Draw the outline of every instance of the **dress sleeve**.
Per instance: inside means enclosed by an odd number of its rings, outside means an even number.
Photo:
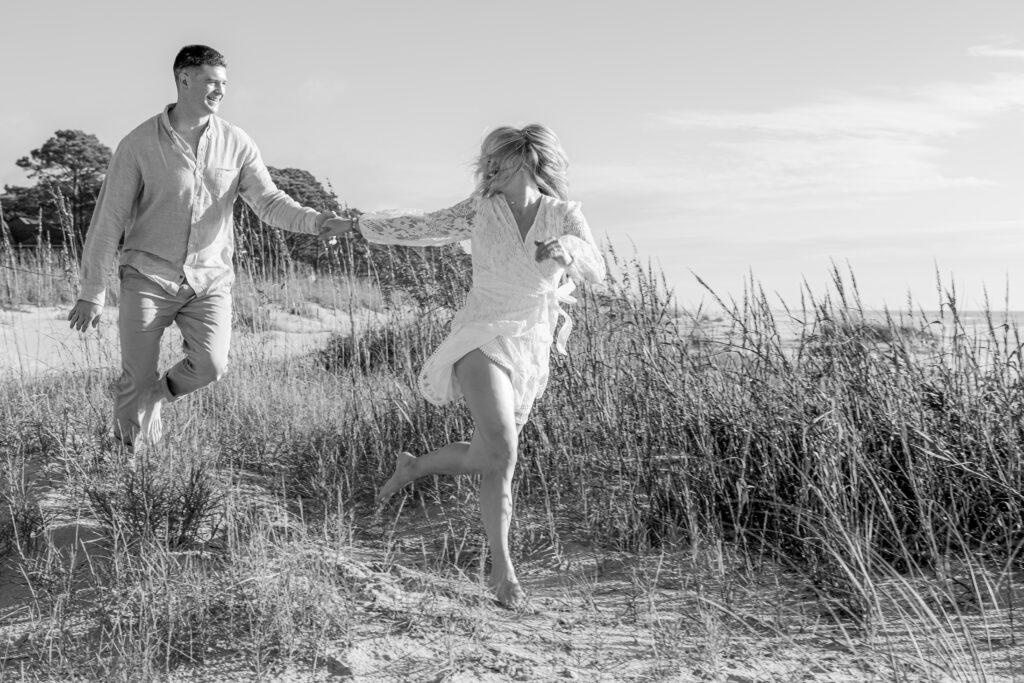
[[[572,261],[566,270],[567,274],[575,280],[585,280],[593,282],[599,282],[604,279],[607,270],[605,261],[601,252],[595,243],[592,235],[579,203],[573,202],[563,217],[562,233],[558,238],[564,250],[572,257]]]
[[[369,241],[374,243],[410,246],[438,246],[470,238],[478,214],[477,197],[471,197],[453,206],[429,213],[411,212],[402,213],[392,212],[382,212],[365,214],[360,217],[358,225],[363,236]]]

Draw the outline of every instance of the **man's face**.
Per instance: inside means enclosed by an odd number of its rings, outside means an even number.
[[[220,103],[224,96],[227,83],[226,68],[222,66],[214,66],[204,65],[188,69],[185,73],[185,83],[182,93],[185,99],[190,106],[198,111],[213,114],[217,113]]]

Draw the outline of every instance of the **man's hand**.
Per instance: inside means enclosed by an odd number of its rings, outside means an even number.
[[[332,243],[338,237],[343,237],[355,231],[356,229],[356,219],[348,218],[335,217],[329,219],[324,222],[318,235],[319,240]]]
[[[102,307],[94,303],[82,300],[78,300],[67,316],[71,328],[84,332],[90,327],[96,328],[99,324],[102,312]]]

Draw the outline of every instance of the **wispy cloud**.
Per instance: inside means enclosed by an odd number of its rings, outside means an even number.
[[[661,162],[623,167],[592,167],[579,170],[583,180],[606,187],[653,196],[671,193],[691,210],[780,210],[855,207],[898,194],[988,185],[994,181],[954,169],[947,161],[952,141],[986,125],[1000,113],[1024,109],[1024,75],[999,74],[982,83],[940,83],[914,88],[879,88],[866,93],[833,92],[803,103],[761,111],[689,111],[660,115],[655,121],[684,153]]]
[[[996,58],[1024,59],[1024,48],[1012,46],[1016,43],[1011,39],[1005,38],[997,40],[993,43],[974,46],[970,47],[967,52],[969,56]]]
[[[827,94],[815,101],[764,112],[731,113],[727,112],[670,114],[659,117],[665,124],[683,129],[743,130],[778,135],[890,138],[911,136],[917,138],[954,135],[981,126],[985,117],[1007,109],[1024,107],[1024,75],[997,74],[981,84],[945,82],[914,88],[878,88],[871,94],[837,93]]]
[[[882,242],[873,234],[844,233],[817,234],[775,237],[758,244],[778,244],[807,251],[816,251],[849,255],[860,254],[878,254],[884,252],[911,252],[967,256],[979,254],[993,256],[994,260],[1009,253],[1019,254],[1024,253],[1024,220],[1008,220],[996,222],[987,221],[945,224],[916,230],[904,228],[897,232],[890,232]]]

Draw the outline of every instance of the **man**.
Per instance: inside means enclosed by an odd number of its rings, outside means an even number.
[[[114,434],[124,445],[153,444],[161,438],[160,405],[177,400],[221,378],[226,368],[230,341],[233,234],[233,206],[238,195],[268,224],[299,233],[343,232],[352,228],[349,220],[301,206],[276,188],[254,142],[240,129],[216,116],[227,86],[226,62],[222,54],[204,45],[190,45],[178,52],[173,68],[178,100],[128,134],[120,143],[111,160],[86,237],[82,260],[82,279],[79,298],[67,317],[72,328],[84,331],[98,325],[105,297],[105,274],[123,237],[120,267],[119,332],[123,371],[115,389]],[[173,321],[183,335],[185,357],[161,376],[158,371],[159,339]]]

